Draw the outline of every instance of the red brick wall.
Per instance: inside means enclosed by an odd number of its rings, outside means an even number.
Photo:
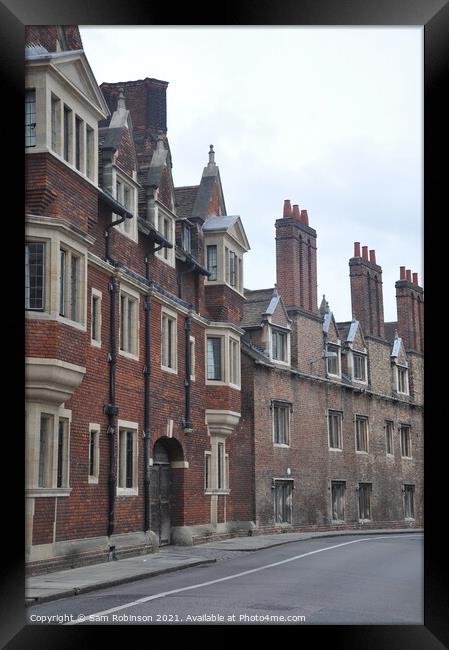
[[[360,321],[364,334],[370,335],[382,338],[385,336],[384,328],[383,294],[382,287],[382,271],[381,267],[366,260],[361,257],[354,257],[349,260],[350,271],[352,311],[356,319]]]
[[[421,287],[406,280],[400,280],[396,282],[396,296],[398,323],[398,334],[403,340],[406,350],[414,350],[421,353],[424,353],[424,312],[423,291]]]

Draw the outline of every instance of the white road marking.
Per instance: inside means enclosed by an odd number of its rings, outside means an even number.
[[[284,564],[312,555],[352,544],[379,539],[395,539],[399,538],[403,539],[407,536],[402,535],[391,535],[358,539],[319,549],[305,553],[273,563],[213,580],[172,590],[141,598],[137,600],[106,610],[90,614],[86,614],[82,620],[75,620],[63,624],[65,625],[73,625],[82,624],[91,617],[105,615],[138,605],[174,594],[203,587],[233,579],[261,571]],[[416,539],[416,533],[412,536]],[[411,536],[407,535],[408,539]]]

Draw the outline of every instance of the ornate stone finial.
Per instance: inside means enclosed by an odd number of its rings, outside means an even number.
[[[121,85],[121,87],[119,87],[119,92],[117,102],[117,110],[126,110],[126,105],[125,98],[124,89]]]
[[[215,165],[215,153],[213,148],[213,144],[210,145],[209,156],[209,165]]]
[[[394,334],[394,339],[397,340],[399,338],[398,331],[399,330],[395,329]]]
[[[277,282],[276,284],[275,282],[273,292],[273,296],[277,297],[279,295],[277,286]]]
[[[157,150],[159,151],[163,151],[165,147],[164,146],[164,136],[162,132],[160,132],[157,137]]]
[[[330,312],[329,304],[326,299],[325,294],[323,294],[323,296],[319,310],[322,315],[323,315]]]

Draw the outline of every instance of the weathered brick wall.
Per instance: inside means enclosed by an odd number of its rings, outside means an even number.
[[[205,300],[209,315],[212,320],[230,322],[239,324],[243,315],[243,306],[244,298],[238,294],[232,289],[225,285],[218,285],[216,286],[208,285],[205,290]]]

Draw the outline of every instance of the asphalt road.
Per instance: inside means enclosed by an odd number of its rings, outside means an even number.
[[[209,624],[296,624],[373,624],[423,624],[423,534],[402,534],[373,537],[318,538],[283,545],[256,552],[250,552],[220,561],[215,564],[171,573],[32,607],[27,610],[28,622],[35,624],[160,624],[164,625]]]

